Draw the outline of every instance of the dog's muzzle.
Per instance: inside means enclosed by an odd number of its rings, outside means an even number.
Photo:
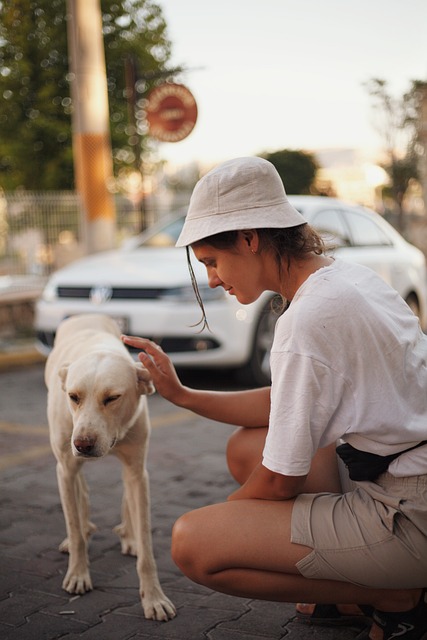
[[[73,442],[75,448],[79,455],[87,457],[94,457],[98,456],[96,448],[96,439],[92,438],[83,438],[81,439],[75,439]]]

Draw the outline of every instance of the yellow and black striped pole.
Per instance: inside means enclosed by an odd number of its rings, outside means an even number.
[[[114,196],[108,188],[113,176],[113,171],[109,121],[108,98],[100,0],[67,0],[68,18],[68,39],[71,80],[71,93],[73,104],[73,147],[76,188],[81,198],[85,219],[87,249],[89,253],[109,249],[115,247],[116,219]]]

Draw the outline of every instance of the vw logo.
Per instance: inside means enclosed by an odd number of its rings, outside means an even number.
[[[90,299],[93,304],[99,305],[107,302],[111,300],[113,294],[113,290],[111,286],[103,285],[99,285],[94,287],[90,291]]]

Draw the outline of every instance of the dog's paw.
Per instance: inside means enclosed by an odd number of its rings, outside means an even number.
[[[69,541],[67,536],[61,543],[58,548],[61,553],[69,554]]]
[[[121,553],[124,555],[129,555],[135,557],[137,557],[137,549],[135,541],[131,539],[125,538],[121,538]]]
[[[174,618],[176,615],[176,609],[173,603],[166,596],[161,589],[155,589],[152,593],[143,595],[141,600],[145,618],[158,621],[167,621]]]
[[[58,548],[61,553],[69,554],[69,540],[67,536],[61,543]],[[86,539],[89,539],[90,535],[97,530],[97,528],[95,524],[91,522],[88,522],[86,530]]]
[[[62,588],[69,593],[78,594],[83,594],[93,589],[92,582],[90,576],[89,571],[85,571],[78,573],[68,570],[62,584]]]
[[[132,556],[137,557],[137,546],[134,538],[127,534],[126,526],[122,522],[122,524],[116,526],[113,530],[120,538],[121,546],[121,553],[124,555],[128,555]]]

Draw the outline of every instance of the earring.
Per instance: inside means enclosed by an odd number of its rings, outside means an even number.
[[[252,249],[251,248],[251,253],[254,255],[256,255],[256,251]]]

